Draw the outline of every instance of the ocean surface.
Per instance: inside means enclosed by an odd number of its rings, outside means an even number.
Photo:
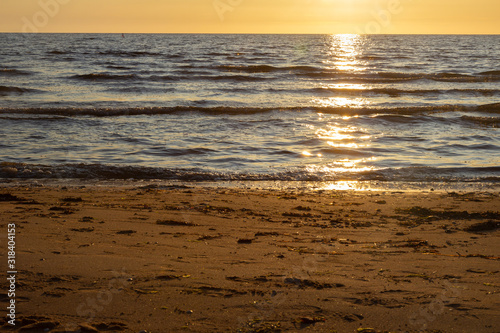
[[[94,180],[135,179],[226,181],[360,181],[457,184],[470,183],[500,185],[500,35],[216,35],[192,34],[0,34],[0,178],[13,179],[73,178]]]

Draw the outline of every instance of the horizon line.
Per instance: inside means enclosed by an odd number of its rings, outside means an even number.
[[[224,35],[371,35],[369,36],[384,35],[447,35],[451,36],[466,35],[500,35],[500,33],[385,33],[373,34],[365,33],[361,34],[357,33],[326,33],[328,32],[320,33],[304,33],[292,32],[288,33],[282,32],[272,32],[268,33],[256,32],[40,32],[0,31],[0,34],[75,34],[126,34],[130,35],[135,34],[170,34],[185,35],[189,34]]]

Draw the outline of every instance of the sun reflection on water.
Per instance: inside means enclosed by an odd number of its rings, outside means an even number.
[[[367,98],[359,97],[359,92],[374,88],[368,84],[348,83],[340,81],[338,77],[353,75],[367,69],[366,62],[362,60],[363,46],[363,37],[355,34],[347,34],[330,36],[330,45],[327,55],[327,59],[323,61],[328,68],[337,72],[338,76],[331,80],[326,79],[321,85],[321,90],[335,94],[331,97],[317,96],[311,99],[313,104],[326,109],[335,108],[345,109],[347,114],[327,116],[327,112],[318,112],[318,118],[319,126],[307,126],[321,142],[321,154],[314,153],[309,150],[304,150],[301,156],[310,158],[312,163],[306,166],[307,173],[327,175],[341,179],[346,176],[375,170],[373,163],[377,157],[365,157],[373,139],[369,129],[353,126],[351,121],[359,117],[354,110],[351,115],[349,111],[365,107],[372,103]],[[332,185],[332,189],[351,189],[356,182],[336,182]],[[318,163],[312,162],[313,158]]]
[[[353,126],[343,126],[337,122],[333,124],[329,124],[324,128],[317,129],[315,133],[318,138],[322,140],[328,140],[327,143],[331,146],[335,146],[340,143],[345,144],[355,144],[360,145],[359,140],[370,140],[372,135],[369,135],[368,131],[369,130]],[[344,117],[343,120],[347,120],[351,119],[351,117]]]
[[[323,62],[331,69],[344,74],[361,72],[366,70],[366,63],[361,60],[363,49],[363,37],[355,34],[340,34],[330,36],[330,45],[326,58]],[[371,89],[370,86],[363,84],[356,84],[340,82],[337,83],[325,82],[321,86],[320,88],[334,93],[339,96],[323,98],[323,97],[313,98],[312,103],[321,107],[360,108],[372,103],[366,98],[358,97],[353,98],[349,96],[349,93],[354,93],[354,91],[362,91]]]
[[[313,102],[321,107],[354,107],[359,108],[364,106],[370,103],[366,98],[359,98],[339,97],[331,97],[327,98],[319,98],[313,99]]]
[[[322,87],[323,89],[338,90],[342,91],[343,90],[366,90],[372,87],[365,84],[342,83],[336,83],[334,84],[323,84]]]
[[[374,166],[370,166],[362,165],[367,162],[376,160],[373,157],[371,158],[353,160],[355,159],[345,159],[334,161],[329,165],[309,165],[306,167],[307,171],[314,174],[315,173],[329,174],[334,175],[332,174],[347,173],[345,172],[351,173],[355,172],[355,173],[371,171],[375,170]]]
[[[362,36],[355,34],[338,34],[331,36],[331,41],[329,53],[329,57],[326,63],[341,71],[363,71],[365,68],[361,66],[362,64],[359,59],[361,52],[361,47],[363,43],[363,40]]]
[[[339,182],[327,183],[320,187],[320,190],[331,190],[335,191],[360,190],[366,190],[361,187],[361,183],[357,181],[337,181]]]

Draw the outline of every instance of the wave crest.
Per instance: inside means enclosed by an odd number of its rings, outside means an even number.
[[[0,86],[0,96],[4,95],[12,95],[10,94],[18,95],[28,93],[32,93],[41,92],[41,90],[34,89],[28,88],[24,88],[8,86]]]
[[[83,80],[135,80],[139,78],[137,75],[133,74],[119,74],[99,73],[92,73],[90,74],[74,75],[69,78]]]
[[[38,165],[21,163],[3,162],[0,166],[0,178],[13,179],[75,179],[98,180],[124,180],[128,179],[145,180],[211,181],[337,181],[341,180],[364,181],[393,181],[416,182],[479,182],[500,183],[500,177],[491,175],[500,173],[500,167],[466,168],[444,168],[422,167],[389,168],[360,172],[346,172],[338,173],[316,172],[312,173],[304,169],[298,169],[275,173],[259,174],[227,172],[218,172],[196,169],[176,169],[155,167],[133,166],[129,165],[123,166],[100,164],[74,164],[52,165]]]

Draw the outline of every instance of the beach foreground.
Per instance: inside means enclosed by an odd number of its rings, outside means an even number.
[[[16,224],[16,325],[12,327],[4,316],[3,329],[21,332],[297,332],[500,332],[499,230],[500,218],[500,198],[498,193],[394,192],[317,191],[313,192],[172,186],[85,187],[69,186],[5,187],[0,189],[2,267],[7,267],[7,225]],[[0,291],[3,311],[10,301],[8,282],[3,278]]]

